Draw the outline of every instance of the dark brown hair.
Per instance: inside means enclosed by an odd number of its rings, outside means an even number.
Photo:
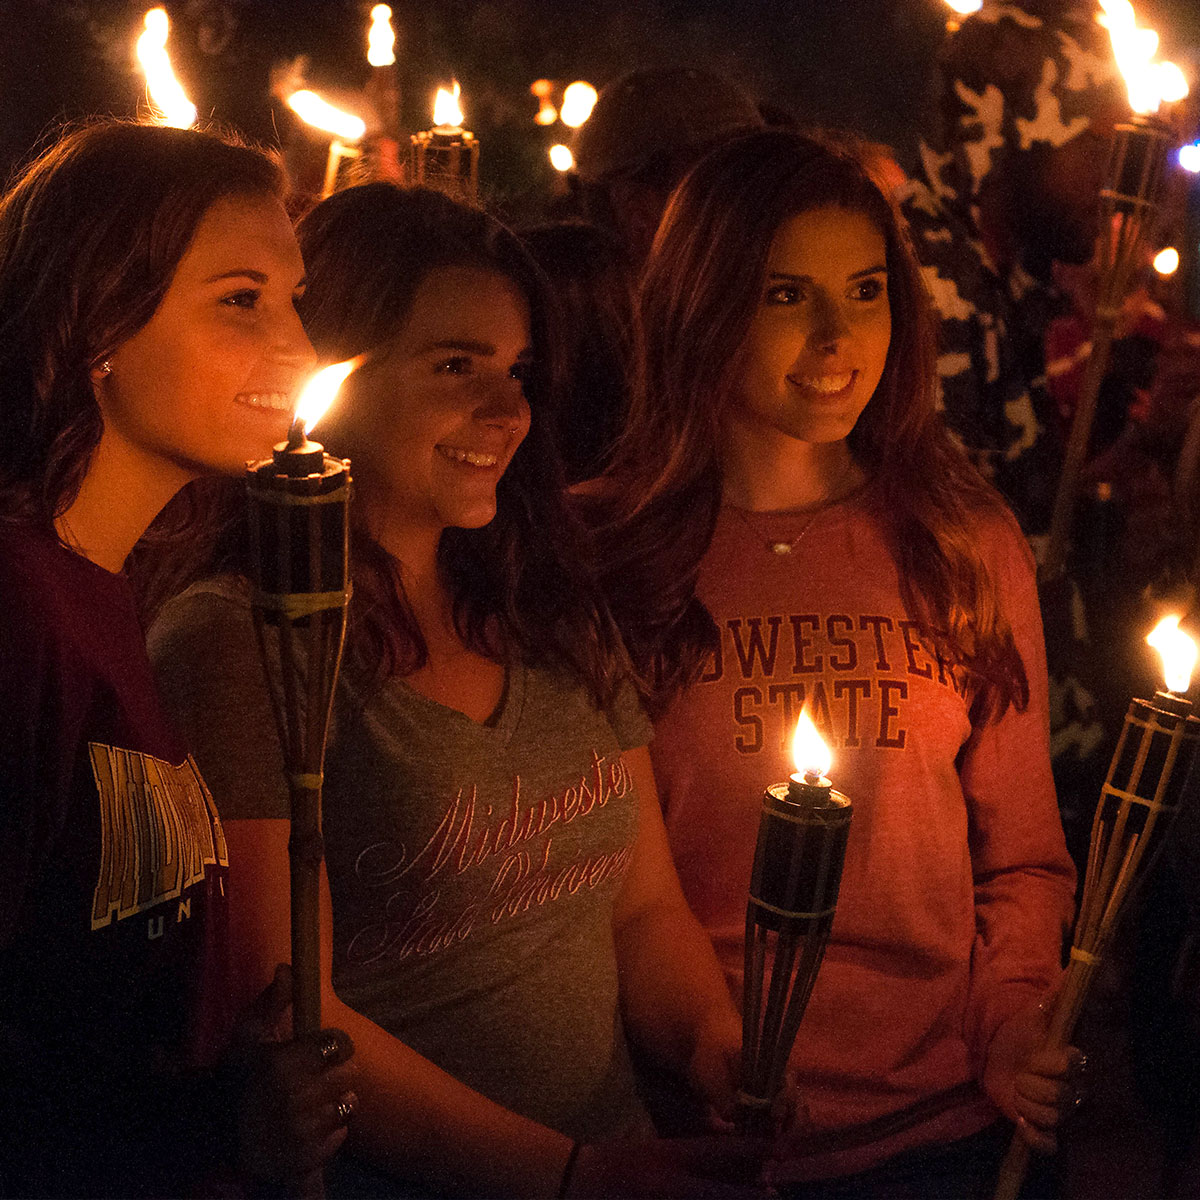
[[[655,711],[696,678],[718,634],[695,591],[700,562],[709,547],[721,502],[721,416],[735,400],[751,321],[760,302],[769,250],[777,230],[789,217],[827,205],[869,215],[886,237],[892,334],[882,379],[848,439],[855,459],[871,478],[873,497],[900,569],[904,605],[940,651],[966,668],[982,715],[1028,703],[1028,683],[1011,631],[999,608],[997,585],[974,542],[980,513],[1003,513],[1002,503],[948,438],[935,409],[935,338],[929,304],[901,217],[851,146],[783,129],[752,134],[714,150],[688,175],[672,196],[643,277],[640,295],[642,349],[627,428],[606,478],[584,503],[594,509],[610,603],[641,677],[645,698]]]
[[[105,120],[68,131],[22,172],[0,201],[0,519],[21,520],[48,529],[75,498],[101,434],[102,422],[89,375],[94,366],[148,322],[162,299],[202,217],[216,200],[236,196],[282,196],[285,181],[275,160],[222,134]]]
[[[446,528],[438,545],[439,566],[451,590],[457,631],[469,647],[489,657],[566,665],[578,673],[600,704],[607,701],[629,664],[583,551],[587,533],[567,508],[549,417],[559,380],[560,339],[547,285],[517,236],[489,215],[434,191],[377,182],[345,189],[316,206],[296,228],[307,271],[308,287],[298,306],[314,348],[323,359],[344,360],[385,349],[403,329],[422,280],[439,267],[471,267],[503,275],[518,287],[530,306],[533,361],[524,386],[533,414],[531,429],[499,482],[497,516],[481,529]],[[398,564],[367,530],[363,504],[352,506],[352,569],[355,587],[348,630],[347,661],[368,689],[390,675],[408,675],[426,662],[426,644],[405,596]],[[241,570],[245,543],[235,516],[206,566]],[[338,408],[352,410],[356,375],[349,376]],[[335,419],[323,424],[331,450],[338,451]],[[372,481],[359,471],[357,485],[366,490]]]

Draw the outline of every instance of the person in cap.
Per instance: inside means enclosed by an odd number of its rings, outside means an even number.
[[[575,156],[588,219],[615,231],[636,263],[645,260],[670,192],[705,152],[724,139],[765,126],[765,122],[753,99],[734,82],[719,75],[691,68],[635,70],[603,87],[592,114],[580,130]]]

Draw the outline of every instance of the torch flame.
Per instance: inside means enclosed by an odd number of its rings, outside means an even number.
[[[434,125],[439,128],[450,129],[461,129],[464,121],[464,115],[459,103],[461,89],[458,80],[453,80],[451,92],[439,87],[436,94],[433,112]]]
[[[586,122],[590,116],[598,97],[596,89],[584,81],[575,81],[564,90],[560,114],[562,122],[572,128],[577,128]]]
[[[829,749],[806,712],[802,711],[798,720],[792,743],[793,762],[799,775],[811,774],[823,777],[831,767],[832,757]]]
[[[562,172],[567,172],[573,169],[575,162],[573,154],[570,148],[563,144],[557,144],[550,147],[549,152],[550,161],[555,170]]]
[[[949,7],[956,13],[963,16],[979,11],[982,7],[983,0],[947,0]]]
[[[366,131],[365,122],[357,116],[340,110],[309,89],[302,89],[289,94],[287,104],[307,123],[344,141],[352,142],[360,140]]]
[[[1169,246],[1159,251],[1153,259],[1153,268],[1161,276],[1171,276],[1177,271],[1180,264],[1180,257],[1177,249]]]
[[[1185,170],[1194,174],[1200,173],[1200,142],[1192,142],[1180,148],[1178,154],[1179,165]]]
[[[547,126],[554,124],[558,119],[558,112],[551,100],[554,86],[551,80],[545,79],[538,79],[531,85],[530,91],[539,100],[539,109],[534,119],[537,124]]]
[[[174,74],[166,48],[169,31],[168,13],[162,8],[153,8],[144,14],[144,31],[136,42],[136,54],[145,75],[155,123],[178,128],[188,128],[196,121],[197,111]]]
[[[1162,619],[1145,640],[1158,651],[1162,658],[1167,691],[1178,694],[1186,693],[1190,685],[1191,673],[1197,658],[1196,642],[1179,628],[1180,615],[1170,615]]]
[[[387,4],[377,4],[370,10],[371,24],[368,31],[368,46],[367,55],[368,63],[374,67],[390,66],[396,62],[394,50],[395,34],[391,24],[392,10]]]
[[[1116,62],[1126,84],[1132,109],[1139,114],[1155,114],[1163,101],[1176,102],[1188,95],[1188,82],[1179,67],[1173,63],[1153,60],[1160,44],[1156,31],[1137,26],[1135,12],[1129,0],[1099,0],[1104,13],[1097,18],[1100,24],[1108,29]]]
[[[331,405],[345,379],[360,364],[360,357],[328,366],[316,372],[304,386],[297,401],[294,420],[302,423],[306,435],[312,430]]]

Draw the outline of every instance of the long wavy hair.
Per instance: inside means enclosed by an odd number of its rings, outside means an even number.
[[[737,400],[751,322],[762,296],[769,250],[778,228],[791,217],[827,205],[867,214],[885,235],[892,334],[882,379],[848,439],[853,456],[871,479],[874,502],[899,567],[904,606],[941,652],[967,669],[980,718],[1027,705],[1029,684],[1009,626],[999,606],[997,584],[975,543],[980,513],[1005,513],[1002,502],[950,440],[936,411],[936,337],[931,310],[903,222],[851,143],[785,130],[772,130],[746,136],[716,149],[697,165],[674,192],[657,234],[640,289],[642,343],[628,422],[608,473],[582,500],[597,531],[607,595],[640,677],[644,697],[654,713],[696,678],[719,633],[695,592],[699,566],[712,538],[722,498],[722,417]]]
[[[96,365],[148,322],[160,303],[202,217],[217,200],[233,197],[283,197],[284,179],[277,161],[221,132],[203,132],[103,120],[67,131],[20,174],[0,201],[0,519],[21,521],[49,530],[75,498],[101,436],[102,422],[89,374]]]
[[[566,503],[551,419],[562,374],[559,325],[546,281],[515,234],[489,215],[432,190],[376,182],[345,189],[316,206],[298,223],[297,232],[307,271],[307,289],[297,307],[319,357],[333,362],[386,351],[407,322],[418,289],[431,271],[464,266],[500,274],[515,284],[530,306],[533,360],[523,385],[532,410],[531,428],[497,486],[497,516],[485,527],[444,529],[438,547],[439,568],[450,589],[457,632],[469,647],[490,658],[569,666],[584,680],[599,704],[607,701],[630,667],[586,554],[587,532]],[[352,506],[352,569],[354,592],[349,613],[346,660],[366,695],[386,677],[409,675],[427,662],[427,645],[406,598],[399,564],[372,535],[362,503]],[[147,589],[158,602],[199,576],[217,571],[245,572],[244,504],[222,482],[198,481],[182,493],[167,535],[174,551],[155,555],[157,583]],[[352,452],[353,447],[339,444],[336,413],[322,425],[322,438],[334,452]],[[351,374],[338,399],[338,411],[352,414],[357,375]],[[369,475],[356,471],[356,487],[364,494],[373,486]]]

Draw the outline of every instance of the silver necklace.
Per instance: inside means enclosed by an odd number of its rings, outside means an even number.
[[[789,541],[776,540],[764,538],[762,533],[750,520],[747,514],[738,508],[731,506],[731,510],[764,545],[768,551],[778,556],[790,555],[795,547],[808,533],[816,521],[837,500],[839,490],[850,472],[853,465],[852,460],[842,471],[830,489],[830,498],[813,511],[797,535]]]

